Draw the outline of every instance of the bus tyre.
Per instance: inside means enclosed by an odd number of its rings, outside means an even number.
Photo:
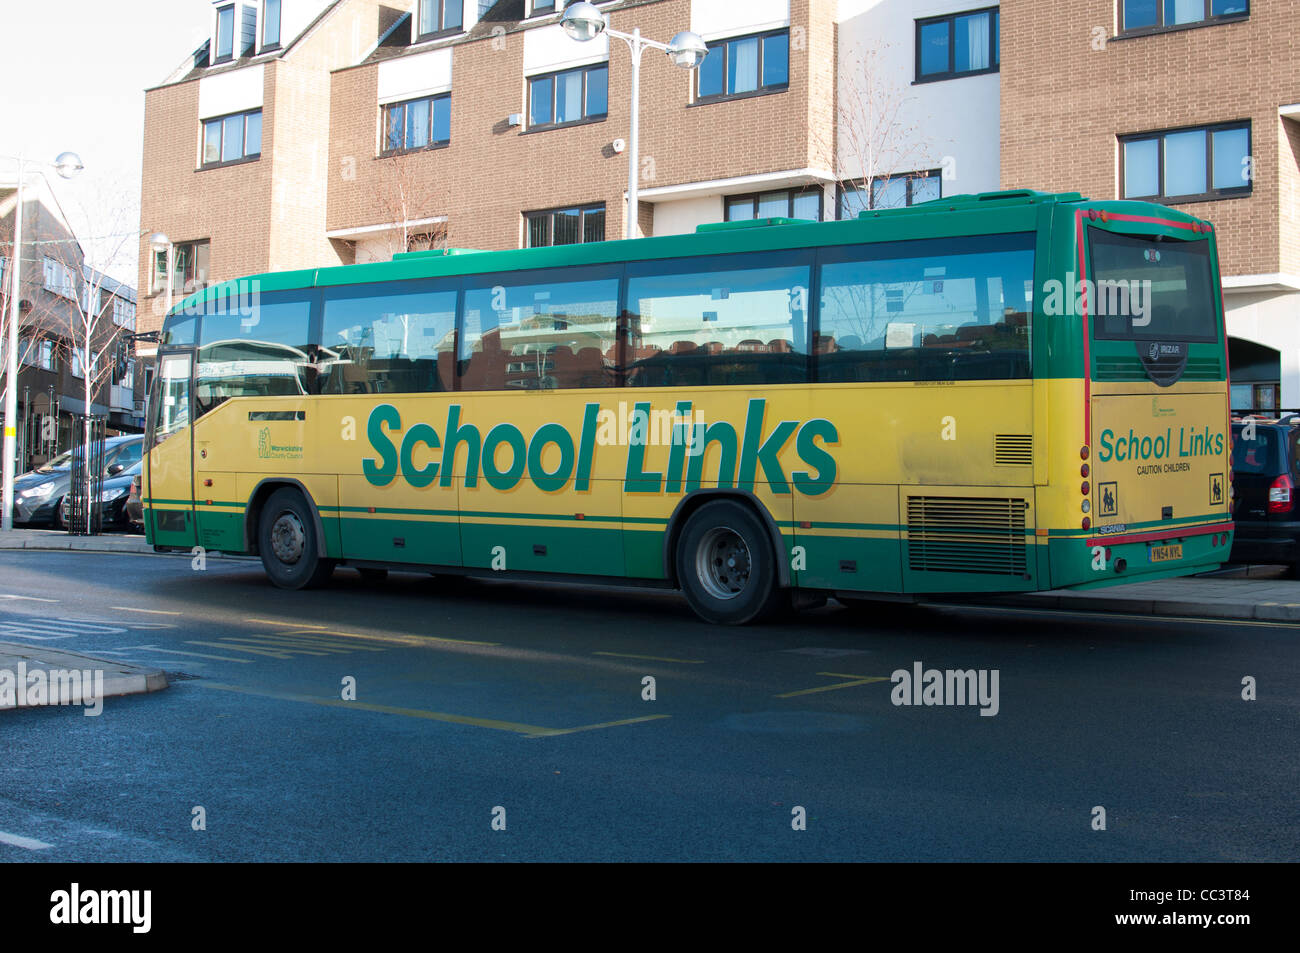
[[[286,589],[300,589],[316,587],[327,581],[335,568],[335,561],[322,557],[311,507],[299,491],[286,487],[275,491],[264,505],[260,516],[258,538],[260,556],[268,576],[276,587]]]
[[[721,500],[704,505],[689,518],[678,540],[675,563],[679,582],[691,608],[705,621],[716,624],[739,625],[762,621],[778,609],[782,601],[772,548],[765,527],[751,509],[734,501]]]

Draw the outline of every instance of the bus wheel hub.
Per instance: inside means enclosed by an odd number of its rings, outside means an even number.
[[[272,527],[271,534],[272,549],[277,559],[284,564],[296,564],[304,555],[306,535],[302,524],[295,514],[285,513],[279,516]]]
[[[696,572],[701,584],[716,599],[732,599],[741,593],[748,584],[751,567],[750,553],[742,537],[733,530],[723,527],[716,527],[709,532],[698,548]]]

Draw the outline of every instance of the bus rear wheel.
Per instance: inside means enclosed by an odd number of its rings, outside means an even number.
[[[678,540],[676,551],[677,576],[690,607],[705,621],[716,624],[741,625],[762,621],[773,614],[782,603],[773,551],[765,529],[759,519],[748,507],[728,499],[705,504],[689,518]]]
[[[299,491],[286,487],[275,491],[266,502],[260,515],[258,539],[260,556],[268,577],[279,588],[295,590],[320,586],[330,578],[335,567],[335,561],[323,557],[310,505]]]

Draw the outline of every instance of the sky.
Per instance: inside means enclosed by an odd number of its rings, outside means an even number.
[[[88,263],[133,286],[138,282],[137,259],[145,89],[162,83],[202,42],[210,23],[211,0],[0,0],[0,177],[0,181],[12,181],[15,164],[10,157],[21,154],[32,160],[51,163],[63,151],[79,154],[86,170],[69,183],[46,169],[61,204],[88,254]]]

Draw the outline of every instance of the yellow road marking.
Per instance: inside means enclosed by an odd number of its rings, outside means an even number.
[[[198,657],[208,659],[239,663],[242,664],[252,664],[253,660],[227,657],[202,653],[189,652],[168,647],[163,654],[174,654]]]
[[[301,646],[342,653],[361,652],[383,653],[387,649],[369,645],[357,645],[351,641],[337,638],[325,639],[314,637],[309,638],[297,637],[293,634],[249,635],[248,640],[268,644],[290,647]]]
[[[284,652],[276,652],[263,649],[243,647],[224,642],[218,642],[187,640],[186,644],[198,645],[228,650],[232,650],[274,658],[281,660],[292,660],[292,655]]]
[[[685,664],[704,664],[704,660],[690,660],[642,655],[598,651],[593,653],[594,655],[639,660],[654,661]]]
[[[174,616],[179,616],[183,614],[178,611],[156,610],[132,607],[120,606],[111,606],[108,608],[116,610],[150,614]]]
[[[666,714],[654,715],[564,729],[554,729],[500,720],[450,714],[421,709],[415,709],[325,698],[289,693],[263,691],[239,686],[203,681],[202,687],[243,694],[330,707],[362,710],[509,732],[528,737],[550,737],[628,725],[669,718]]]
[[[836,690],[890,680],[888,677],[877,677],[824,672],[819,672],[818,675],[831,677],[852,679],[848,681],[780,694],[773,696],[779,698],[787,698]]]
[[[291,623],[280,621],[263,619],[249,618],[244,621],[259,624],[265,624],[292,628],[305,629],[317,628],[315,629],[327,628],[327,626],[322,625],[298,622]]]
[[[415,718],[466,725],[510,732],[527,736],[548,732],[547,728],[505,721],[449,714],[431,711],[315,697],[290,693],[270,692],[205,681],[203,685],[208,688],[282,700],[314,704],[321,706],[363,710]]]
[[[669,718],[671,715],[659,714],[584,726],[568,729],[545,729],[529,736],[532,737],[550,737],[622,726]]]
[[[473,645],[489,647],[499,646],[501,643],[428,636],[408,636],[390,635],[380,636],[335,630],[323,625],[300,623],[289,623],[270,620],[249,618],[247,622],[293,628],[302,634],[330,635],[350,639],[359,639],[405,645],[417,646],[433,642]]]
[[[229,637],[219,640],[234,650],[242,650],[240,645],[260,645],[270,649],[281,650],[292,655],[305,655],[319,657],[340,654],[348,654],[347,650],[319,648],[314,646],[308,647],[280,640],[266,639],[254,637],[245,638],[239,637]]]

